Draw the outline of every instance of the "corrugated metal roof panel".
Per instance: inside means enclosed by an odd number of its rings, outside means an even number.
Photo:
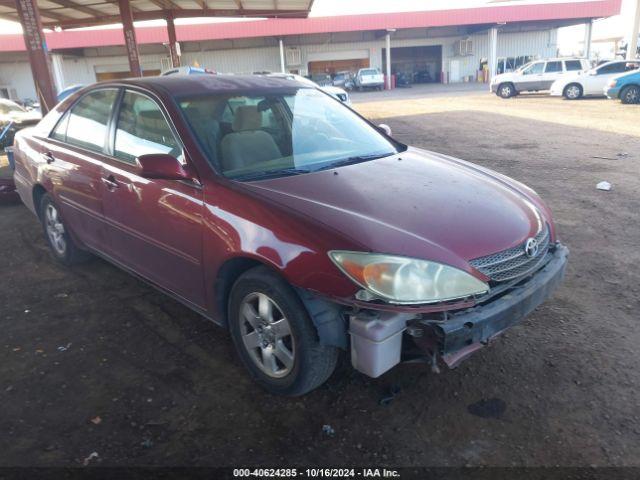
[[[296,19],[278,18],[253,21],[182,25],[176,25],[178,41],[197,41],[313,34],[321,33],[413,28],[419,28],[523,22],[607,17],[620,13],[621,0],[593,0],[577,2],[515,5],[462,9],[374,14]],[[118,29],[103,30],[66,31],[47,35],[47,41],[50,49],[94,47],[124,44],[122,30]],[[136,28],[137,43],[160,43],[168,41],[165,27]],[[0,44],[0,51],[20,51],[25,49],[21,35],[4,35]],[[141,7],[143,2],[137,2]]]

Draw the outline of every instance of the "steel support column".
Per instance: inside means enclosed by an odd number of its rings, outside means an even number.
[[[280,63],[281,73],[286,73],[285,53],[284,50],[283,40],[281,37],[279,40],[279,45]]]
[[[386,45],[385,50],[386,58],[386,70],[385,74],[386,82],[386,89],[390,91],[392,87],[391,76],[391,31],[387,31],[386,36]]]
[[[124,37],[128,58],[130,68],[130,72],[133,77],[141,77],[142,73],[140,65],[138,47],[133,22],[133,17],[129,0],[118,0],[120,14],[123,26]]]
[[[173,15],[169,15],[166,19],[169,43],[169,47],[172,65],[173,68],[177,68],[181,66],[180,53],[180,48],[177,41],[175,26]]]
[[[638,37],[640,33],[640,0],[636,0],[633,24],[628,44],[627,51],[627,59],[631,60],[635,59],[637,55],[638,41]]]
[[[592,44],[593,20],[589,20],[585,25],[584,48],[584,57],[589,60],[591,56]]]
[[[49,111],[57,102],[56,92],[53,81],[51,70],[50,60],[47,48],[45,36],[42,29],[42,24],[36,0],[16,0],[16,5],[23,31],[24,41],[28,54],[33,78],[36,90],[43,114]]]
[[[496,27],[489,29],[488,34],[489,55],[488,57],[489,79],[489,86],[493,78],[496,74],[497,68],[497,45],[498,29]]]

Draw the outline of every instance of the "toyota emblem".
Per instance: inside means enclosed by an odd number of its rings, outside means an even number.
[[[538,252],[539,248],[539,246],[538,242],[534,237],[527,239],[524,250],[526,255],[531,258],[536,256]]]

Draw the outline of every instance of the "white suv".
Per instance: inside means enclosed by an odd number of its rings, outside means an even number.
[[[495,93],[502,98],[509,98],[523,91],[536,91],[549,90],[554,82],[566,73],[575,72],[590,69],[590,63],[587,59],[568,58],[551,59],[534,61],[527,64],[512,72],[497,75],[492,79],[491,86],[491,91]]]
[[[603,90],[614,76],[635,70],[640,69],[640,60],[631,61],[629,60],[617,60],[604,63],[591,70],[576,73],[576,74],[565,75],[552,84],[550,94],[553,96],[563,96],[569,100],[575,100],[585,96],[604,96]]]

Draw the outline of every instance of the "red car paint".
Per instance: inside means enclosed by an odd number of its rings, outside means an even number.
[[[375,251],[433,260],[460,268],[486,282],[487,277],[470,267],[466,261],[516,246],[536,233],[545,222],[551,226],[552,242],[555,238],[551,214],[533,191],[510,179],[459,160],[412,148],[391,157],[314,173],[252,182],[234,182],[213,171],[174,101],[172,95],[243,91],[262,92],[282,85],[279,79],[209,76],[173,77],[100,84],[80,91],[56,107],[36,128],[16,137],[16,185],[23,202],[34,211],[34,189],[44,189],[54,197],[76,242],[158,285],[198,311],[219,322],[224,322],[224,300],[219,297],[219,274],[228,261],[241,258],[254,260],[277,270],[291,284],[346,304],[357,304],[354,295],[359,288],[335,266],[326,253],[331,250]],[[184,146],[187,164],[195,181],[144,179],[140,167],[123,163],[111,157],[64,144],[47,136],[60,116],[85,92],[107,86],[143,91],[161,104]],[[460,308],[472,304],[469,300],[456,304],[421,306],[372,306],[397,311],[430,311]]]

